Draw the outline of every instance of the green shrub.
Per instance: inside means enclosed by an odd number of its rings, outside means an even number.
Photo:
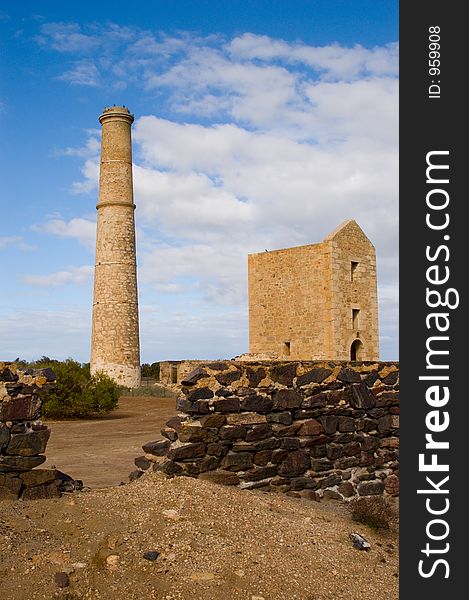
[[[177,397],[177,393],[174,391],[161,385],[153,385],[149,386],[143,386],[136,388],[130,388],[120,387],[120,396],[129,396],[133,397],[138,396],[151,396],[164,398]]]
[[[145,363],[141,365],[141,378],[148,378],[152,379],[159,380],[160,368],[160,362],[155,362],[151,364]]]
[[[35,368],[45,368],[50,367],[56,375],[56,389],[44,394],[42,412],[44,416],[57,419],[78,418],[85,418],[97,413],[100,414],[109,412],[118,407],[119,389],[116,383],[106,375],[102,373],[98,373],[92,376],[90,374],[89,364],[81,364],[72,359],[61,361],[51,360],[46,356],[31,365]]]

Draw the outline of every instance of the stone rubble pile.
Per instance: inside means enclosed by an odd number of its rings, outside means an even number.
[[[182,394],[177,400],[178,415],[170,419],[161,431],[164,439],[149,442],[142,447],[145,454],[135,459],[137,470],[130,474],[130,479],[136,479],[149,469],[163,472],[169,476],[182,475],[209,479],[215,482],[249,489],[262,488],[315,499],[326,498],[349,499],[353,497],[384,494],[394,496],[399,494],[398,432],[399,422],[399,366],[393,362],[360,362],[356,363],[317,361],[240,363],[236,361],[218,361],[201,365],[188,375],[182,383]]]
[[[55,387],[55,375],[51,369],[30,369],[20,370],[15,363],[0,362],[0,499],[16,500],[21,497],[25,500],[60,496],[64,486],[70,485],[70,477],[54,469],[37,469],[46,459],[44,452],[50,436],[50,430],[41,420],[41,394]]]

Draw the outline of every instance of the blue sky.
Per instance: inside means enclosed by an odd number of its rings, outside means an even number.
[[[117,12],[115,2],[17,2],[5,0],[0,5],[0,152],[1,176],[0,257],[4,281],[0,295],[0,359],[33,359],[43,355],[89,361],[99,145],[98,115],[106,105],[126,104],[135,116],[133,132],[142,362],[184,358],[229,358],[248,350],[247,297],[247,253],[318,242],[343,220],[354,217],[376,246],[378,261],[381,359],[397,359],[398,255],[398,3],[389,1],[195,1],[127,3]]]

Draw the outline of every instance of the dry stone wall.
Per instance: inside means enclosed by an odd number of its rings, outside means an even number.
[[[323,496],[340,499],[381,494],[397,496],[399,492],[398,434],[399,420],[399,363],[383,362],[366,362],[354,363],[319,361],[259,362],[219,361],[200,365],[183,380],[181,394],[177,401],[178,415],[170,419],[161,431],[163,438],[143,445],[144,455],[134,460],[139,470],[130,475],[134,479],[150,468],[171,475],[182,475],[205,478],[220,483],[246,488],[263,488],[317,499]]]
[[[41,420],[42,393],[55,387],[55,375],[51,369],[32,369],[20,370],[15,363],[0,362],[0,500],[6,500],[47,498],[60,496],[66,480],[74,481],[69,477],[54,469],[35,469],[46,460],[45,449],[50,436],[50,430]]]

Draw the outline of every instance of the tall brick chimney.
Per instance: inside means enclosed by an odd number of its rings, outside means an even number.
[[[97,228],[91,354],[91,374],[102,371],[121,385],[128,387],[138,387],[140,383],[140,358],[134,212],[132,166],[131,127],[134,119],[127,107],[116,106],[104,109],[99,118],[102,128],[100,174]]]

